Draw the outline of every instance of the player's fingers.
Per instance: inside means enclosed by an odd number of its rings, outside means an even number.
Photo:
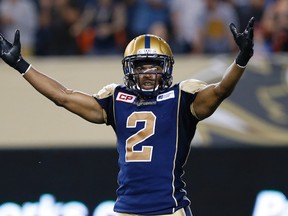
[[[1,51],[1,55],[3,55],[6,50],[11,46],[10,42],[6,40],[6,39],[0,32],[0,41]]]
[[[2,43],[0,43],[0,56],[2,56],[3,55],[3,48],[2,48]],[[0,38],[0,40],[2,39]],[[1,37],[1,36],[0,36]]]
[[[2,45],[3,47],[2,43],[3,45],[3,37],[1,33],[0,34],[0,56],[4,55],[3,54],[3,50]]]
[[[250,21],[249,22],[249,26],[252,27],[254,26],[255,21],[255,17],[251,17]]]
[[[20,43],[20,31],[17,29],[15,33],[14,39],[13,46],[15,45],[19,45]]]
[[[238,32],[237,31],[236,27],[234,23],[230,23],[229,27],[231,32],[232,32],[234,38],[236,38]]]
[[[247,32],[250,28],[253,28],[255,20],[254,16],[253,18],[252,16],[248,23],[246,28]]]
[[[248,33],[248,38],[251,40],[253,40],[254,36],[254,28],[252,27],[253,28],[249,28]]]
[[[5,45],[8,41],[6,40],[4,36],[0,33],[0,43]]]

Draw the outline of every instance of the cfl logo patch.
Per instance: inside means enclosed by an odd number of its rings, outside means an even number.
[[[136,96],[128,94],[121,92],[119,92],[116,98],[117,101],[120,101],[128,103],[133,103],[136,97]]]

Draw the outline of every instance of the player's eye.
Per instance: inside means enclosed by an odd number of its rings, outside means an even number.
[[[137,67],[133,70],[137,73],[141,73],[146,69],[143,67],[137,66],[139,67]]]
[[[162,67],[158,66],[154,66],[148,67],[139,66],[135,68],[134,71],[136,73],[150,73],[148,72],[153,73],[162,73],[163,70]]]

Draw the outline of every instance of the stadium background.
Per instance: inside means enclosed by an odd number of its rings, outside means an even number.
[[[1,101],[0,124],[0,168],[1,172],[0,185],[0,215],[26,216],[35,214],[41,216],[50,216],[67,215],[111,216],[111,205],[106,209],[101,205],[110,200],[112,204],[115,199],[115,191],[117,187],[117,151],[112,127],[91,124],[59,108],[38,93],[17,73],[3,63],[0,63],[0,89]],[[287,213],[288,177],[286,165],[288,161],[288,80],[287,55],[274,55],[267,58],[257,55],[251,62],[243,78],[230,98],[224,102],[212,117],[200,123],[186,167],[186,178],[188,195],[191,199],[193,212],[197,216],[224,216],[247,215],[260,216],[273,215],[282,216]],[[94,57],[31,58],[27,59],[37,68],[69,87],[89,93],[95,93],[105,85],[113,82],[122,83],[121,57]],[[233,59],[225,55],[208,56],[187,55],[175,57],[174,82],[191,78],[212,82],[219,80]]]

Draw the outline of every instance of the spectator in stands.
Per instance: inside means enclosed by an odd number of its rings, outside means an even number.
[[[146,34],[149,31],[153,24],[157,23],[161,23],[167,27],[167,31],[170,33],[169,29],[170,23],[170,17],[169,4],[170,0],[125,0],[128,15],[127,20],[127,25],[128,39],[131,40],[136,37],[142,34]]]
[[[230,22],[234,22],[237,27],[239,24],[236,12],[234,8],[229,3],[223,2],[219,0],[204,0],[205,5],[204,9],[201,13],[199,20],[198,32],[197,41],[194,45],[194,51],[200,53],[204,53],[208,54],[213,53],[228,53],[233,51],[236,49],[235,44],[228,28]]]
[[[275,24],[274,28],[276,25],[275,31],[273,35],[272,42],[272,48],[273,52],[288,52],[288,0],[277,0],[275,4],[275,11],[274,16]]]
[[[168,26],[166,26],[166,23],[160,22],[156,22],[152,24],[149,29],[147,33],[151,34],[156,35],[162,38],[166,41],[170,41],[170,35],[168,30]]]
[[[256,31],[256,36],[259,35],[254,39],[259,38],[259,40],[263,41],[263,48],[269,52],[288,52],[288,0],[276,0],[268,5],[265,10],[258,29],[258,34]]]
[[[74,36],[71,32],[71,26],[75,24],[78,19],[79,19],[81,11],[80,3],[76,0],[40,0],[40,18],[39,16],[40,24],[39,29],[37,35],[37,55],[76,55],[80,54],[80,50]]]
[[[37,20],[37,9],[34,1],[30,0],[0,0],[0,16],[1,30],[6,37],[13,37],[15,32],[15,28],[21,30],[22,36],[21,34],[22,49],[23,55],[27,56],[35,54],[34,53],[35,39],[35,35],[38,24]]]
[[[39,15],[38,19],[39,21],[39,25],[37,30],[36,39],[35,54],[43,56],[44,55],[48,55],[52,52],[50,50],[50,46],[53,43],[51,39],[52,37],[52,29],[51,31],[52,26],[52,22],[51,11],[53,6],[53,2],[50,0],[39,0],[38,3],[39,11]]]
[[[239,27],[241,30],[241,31],[245,29],[246,28],[246,24],[249,20],[251,16],[254,16],[255,18],[255,24],[256,28],[259,22],[262,18],[265,8],[265,0],[250,0],[244,4],[240,1],[236,1],[236,3],[234,3],[234,7],[235,7],[239,22]]]
[[[174,40],[170,42],[171,46],[175,53],[190,53],[193,51],[193,47],[197,40],[196,38],[197,34],[196,34],[198,26],[198,19],[201,13],[203,12],[204,6],[203,0],[171,0],[170,8],[171,12],[171,21],[173,32],[173,38]]]
[[[115,0],[94,0],[94,1],[87,3],[81,16],[79,20],[73,25],[72,29],[73,33],[78,39],[78,41],[81,47],[82,53],[101,54],[111,54],[118,53],[122,52],[126,44],[126,38],[125,29],[126,25],[125,12],[125,6],[122,2],[118,2]]]

